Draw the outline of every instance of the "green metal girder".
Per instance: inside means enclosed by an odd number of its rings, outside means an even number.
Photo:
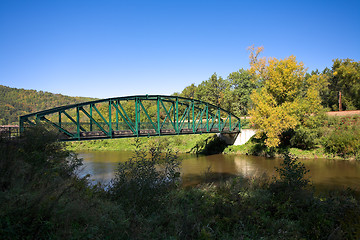
[[[129,127],[131,131],[133,131],[134,134],[135,132],[134,125],[130,119],[129,121],[129,119],[126,114],[126,113],[123,109],[121,105],[118,102],[118,104],[122,109],[124,112],[124,114],[119,110],[117,105],[114,105],[115,109],[116,109],[116,113],[120,114],[120,115],[124,121]],[[124,115],[125,113],[125,117]]]
[[[190,110],[191,109],[190,104],[186,109],[180,121],[180,126],[179,133],[183,128],[183,126],[185,122],[185,117],[188,116],[189,116]]]
[[[74,136],[76,135],[72,134],[66,130],[64,129],[60,126],[52,122],[43,116],[42,118],[41,116],[41,120],[44,120],[52,125],[62,132],[66,134],[71,137],[76,137]]]
[[[213,132],[240,132],[241,122],[239,118],[232,114],[212,104],[193,99],[186,98],[175,96],[153,95],[140,95],[132,96],[104,99],[59,107],[25,115],[20,117],[20,130],[22,133],[28,125],[35,125],[42,121],[47,123],[64,133],[67,138],[62,140],[79,140],[103,138],[151,136],[155,134],[159,136],[164,135],[174,135],[181,134]],[[122,105],[123,101],[135,102],[135,108],[132,113],[133,119],[129,117],[131,112],[127,112]],[[143,103],[147,101],[153,102],[156,107],[156,112],[150,113]],[[108,104],[108,109],[104,115],[99,110],[95,104]],[[125,126],[121,123],[124,123],[130,131],[119,131],[119,126]],[[53,114],[58,114],[54,123],[51,119],[54,117],[47,118],[47,116]],[[94,119],[93,112],[96,112],[103,122]],[[100,135],[92,128],[95,124],[100,130]],[[67,118],[61,117],[63,113]],[[226,114],[226,118],[220,118]],[[72,125],[68,125],[69,120]],[[118,130],[115,134],[113,130]],[[106,120],[105,115],[109,117]],[[85,119],[86,123],[81,121]],[[88,111],[83,107],[87,107]]]
[[[169,118],[170,123],[173,125],[175,132],[176,130],[176,128],[174,123],[171,118],[170,113],[171,110],[173,106],[174,105],[170,106],[170,108],[168,112],[165,106],[164,107],[163,101],[160,100],[160,102],[164,110],[165,110],[166,116],[164,120],[162,125],[160,126],[162,127],[164,123],[165,123],[167,118]]]
[[[99,127],[101,131],[102,131],[107,135],[109,135],[109,132],[106,131],[93,117],[88,113],[86,111],[83,107],[80,107],[80,110],[94,123]]]
[[[145,108],[141,102],[139,102],[139,103],[141,107],[145,113],[150,122],[155,130],[157,129],[151,118],[147,112]]]
[[[200,114],[198,123],[196,124],[195,129],[197,130],[199,126],[200,122],[202,126],[202,117],[204,113],[205,109],[206,111],[206,105],[205,108],[201,111],[201,115],[199,111],[198,116]],[[197,121],[197,118],[196,119]]]
[[[103,120],[105,123],[105,124],[109,126],[109,123],[107,121],[100,112],[94,104],[93,107],[98,114]]]
[[[75,120],[64,110],[65,111],[60,111],[60,113],[64,113],[69,119],[70,120],[76,125],[77,125],[77,121]],[[83,131],[87,131],[84,129],[83,129],[80,125],[80,129]]]

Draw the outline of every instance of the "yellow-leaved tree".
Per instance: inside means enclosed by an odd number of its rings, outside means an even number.
[[[261,87],[253,92],[251,96],[253,104],[253,108],[250,112],[251,118],[251,122],[258,128],[257,137],[263,137],[265,134],[265,144],[269,147],[277,147],[280,143],[280,138],[282,133],[290,129],[294,129],[311,115],[315,115],[322,111],[321,100],[319,90],[326,85],[326,79],[321,75],[313,75],[306,78],[306,70],[302,62],[297,63],[295,55],[287,58],[279,60],[275,58],[259,58],[259,54],[263,51],[262,47],[256,48],[255,50],[253,46],[249,48],[250,52],[250,71],[253,77],[253,81],[260,82]]]

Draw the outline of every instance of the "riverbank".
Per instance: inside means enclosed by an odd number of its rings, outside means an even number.
[[[138,140],[141,144],[146,145],[156,144],[162,148],[166,148],[171,149],[176,152],[183,153],[196,153],[202,150],[209,139],[213,138],[215,134],[206,134],[198,135],[192,134],[190,135],[164,136],[158,137],[146,137],[138,138]],[[66,143],[66,149],[73,151],[84,151],[88,150],[97,151],[134,151],[137,138],[123,138],[121,139],[92,140],[87,141],[71,142]]]
[[[320,158],[325,159],[344,160],[344,158],[326,153],[323,147],[320,146],[310,150],[305,150],[297,148],[281,148],[271,151],[261,146],[255,141],[250,140],[245,144],[236,146],[232,145],[224,146],[222,142],[219,150],[216,146],[210,146],[214,150],[212,154],[217,153],[240,155],[249,155],[269,157],[276,157],[281,158],[285,152],[300,159],[315,159]],[[138,141],[144,145],[156,144],[163,148],[167,148],[179,153],[202,153],[206,146],[209,148],[209,143],[215,139],[217,139],[215,134],[205,134],[201,135],[190,135],[168,136],[145,138],[139,138]],[[66,149],[70,151],[134,151],[135,147],[136,138],[125,138],[121,139],[91,140],[87,141],[71,142],[66,143]],[[345,158],[352,161],[356,158]],[[223,151],[220,150],[224,147]]]
[[[231,145],[224,149],[223,154],[247,155],[282,158],[285,152],[299,159],[320,159],[343,160],[355,160],[355,158],[353,157],[344,158],[326,153],[324,148],[322,146],[318,146],[314,148],[309,150],[305,150],[297,148],[279,148],[271,150],[259,145],[257,142],[250,139],[246,144],[241,145],[237,146]]]
[[[320,158],[348,160],[360,160],[360,116],[356,115],[359,111],[351,111],[352,115],[348,116],[343,112],[334,112],[332,116],[321,115],[315,116],[296,128],[287,130],[281,134],[279,146],[270,148],[265,145],[266,138],[265,134],[258,139],[253,137],[245,144],[238,146],[228,146],[224,151],[225,154],[241,154],[270,157],[278,157],[286,153],[290,154],[301,159],[313,159]]]

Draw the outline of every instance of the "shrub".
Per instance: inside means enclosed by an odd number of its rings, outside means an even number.
[[[296,158],[292,157],[285,153],[283,162],[279,165],[282,167],[276,169],[279,175],[279,179],[275,179],[274,183],[271,184],[272,191],[276,189],[276,192],[290,195],[299,191],[305,188],[309,184],[309,180],[304,176],[310,171],[305,168],[303,163],[299,162]]]
[[[289,146],[294,148],[298,148],[303,150],[307,150],[315,148],[321,141],[321,128],[324,124],[324,123],[327,118],[324,114],[317,115],[311,116],[303,120],[303,122],[294,129],[286,131],[282,134],[281,143],[284,148]]]
[[[324,147],[326,153],[342,157],[343,158],[351,157],[355,157],[356,159],[360,159],[360,125],[355,125],[344,124],[340,125],[327,136],[324,137],[323,142]]]
[[[181,163],[178,159],[176,154],[169,150],[164,153],[158,146],[154,145],[150,146],[147,151],[138,140],[136,143],[134,154],[129,160],[123,163],[119,163],[114,179],[111,182],[109,189],[109,193],[111,198],[123,204],[127,207],[143,212],[146,212],[151,209],[158,206],[159,201],[168,191],[170,189],[176,186],[180,178],[179,168]]]
[[[305,150],[313,149],[319,143],[320,139],[320,134],[318,130],[318,129],[309,128],[302,126],[300,126],[294,130],[294,133],[290,140],[290,146],[293,147]]]
[[[83,192],[87,185],[87,179],[81,179],[77,177],[75,171],[81,164],[81,160],[74,154],[62,149],[63,144],[57,141],[57,133],[48,131],[44,126],[38,126],[27,129],[21,139],[1,140],[0,145],[0,203],[0,239],[38,239],[55,238],[54,236],[73,231],[68,228],[56,228],[64,223],[58,221],[60,216],[68,216],[72,214],[64,209],[68,206],[83,200],[85,196],[79,197]],[[79,208],[78,211],[84,211],[84,208]],[[80,218],[77,218],[74,222],[79,222]],[[82,202],[79,206],[87,205]]]

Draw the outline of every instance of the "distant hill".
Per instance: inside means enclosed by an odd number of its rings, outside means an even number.
[[[47,92],[32,90],[18,89],[0,85],[0,125],[11,124],[18,124],[19,116],[59,106],[77,103],[87,101],[95,100],[94,98],[78,97],[72,97],[59,94],[55,94]]]

